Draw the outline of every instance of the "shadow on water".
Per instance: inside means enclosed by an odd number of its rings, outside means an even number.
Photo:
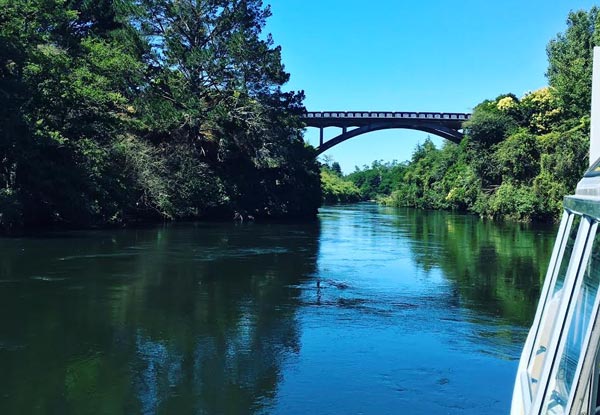
[[[297,311],[302,283],[315,274],[320,232],[319,225],[242,225],[181,224],[153,229],[69,233],[69,238],[28,238],[0,240],[0,366],[0,414],[77,414],[162,413],[230,414],[257,413],[267,409],[276,393],[284,360],[300,352]]]

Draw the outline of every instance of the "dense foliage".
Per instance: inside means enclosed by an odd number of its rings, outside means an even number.
[[[361,201],[377,201],[390,195],[392,191],[397,189],[399,183],[403,178],[406,168],[406,164],[401,164],[396,161],[390,162],[376,161],[370,166],[365,165],[362,169],[356,166],[354,172],[344,176],[341,169],[340,165],[329,157],[325,156],[321,171],[321,182],[323,194],[323,201],[327,203],[331,203]]]
[[[361,169],[356,167],[354,172],[348,175],[347,179],[353,182],[359,188],[361,196],[363,200],[377,200],[383,196],[389,195],[398,185],[403,178],[406,168],[405,164],[400,164],[395,161],[391,162],[374,161],[371,166],[365,166]]]
[[[488,217],[505,218],[522,221],[552,221],[560,214],[562,197],[573,190],[588,164],[589,118],[583,117],[577,124],[571,119],[561,120],[562,108],[553,88],[544,88],[528,94],[520,99],[512,96],[501,96],[494,100],[484,102],[475,108],[472,119],[467,123],[468,133],[460,145],[446,144],[439,150],[428,140],[416,150],[401,181],[385,202],[391,205],[467,211]]]
[[[361,194],[358,188],[350,181],[344,178],[343,177],[340,165],[336,162],[326,163],[321,167],[321,176],[322,198],[324,203],[342,203],[357,202],[361,200]]]
[[[259,216],[284,217],[313,216],[320,202],[319,171],[313,151],[304,145],[298,113],[303,110],[301,93],[283,92],[280,87],[288,80],[278,47],[274,47],[270,37],[261,34],[270,10],[259,0],[160,1],[156,0],[85,1],[63,0],[0,0],[0,229],[56,224],[75,226],[116,223],[142,219],[229,216],[235,211]]]
[[[377,165],[350,176],[364,194],[388,193],[383,202],[393,205],[466,211],[493,218],[505,218],[522,221],[555,221],[561,210],[562,196],[573,192],[588,163],[592,60],[593,46],[600,45],[600,17],[597,7],[588,12],[572,12],[567,21],[567,30],[549,43],[547,50],[549,59],[548,77],[549,86],[526,94],[521,98],[509,93],[475,106],[471,120],[465,124],[467,134],[459,146],[448,143],[438,150],[429,139],[417,148],[409,162],[398,171],[401,176],[383,189],[378,190],[379,182],[365,177],[379,178]]]

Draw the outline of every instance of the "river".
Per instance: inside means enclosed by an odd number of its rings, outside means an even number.
[[[182,223],[138,229],[46,233],[42,236],[0,239],[0,414],[378,414],[508,414],[518,358],[531,321],[557,228],[486,222],[468,215],[381,207],[370,203],[321,208],[318,224]]]

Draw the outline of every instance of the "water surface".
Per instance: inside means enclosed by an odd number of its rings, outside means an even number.
[[[517,362],[534,310],[554,239],[555,228],[488,223],[471,216],[361,204],[322,208],[319,223],[297,225],[267,224],[179,224],[143,229],[54,233],[34,238],[0,239],[0,414],[486,414],[508,413]]]

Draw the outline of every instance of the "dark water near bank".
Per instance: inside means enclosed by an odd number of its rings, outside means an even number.
[[[473,217],[439,212],[389,209],[366,204],[321,209],[319,224],[289,225],[180,224],[152,229],[57,233],[38,238],[0,239],[0,414],[508,414],[518,356],[530,322],[553,243],[555,229],[485,223]]]

